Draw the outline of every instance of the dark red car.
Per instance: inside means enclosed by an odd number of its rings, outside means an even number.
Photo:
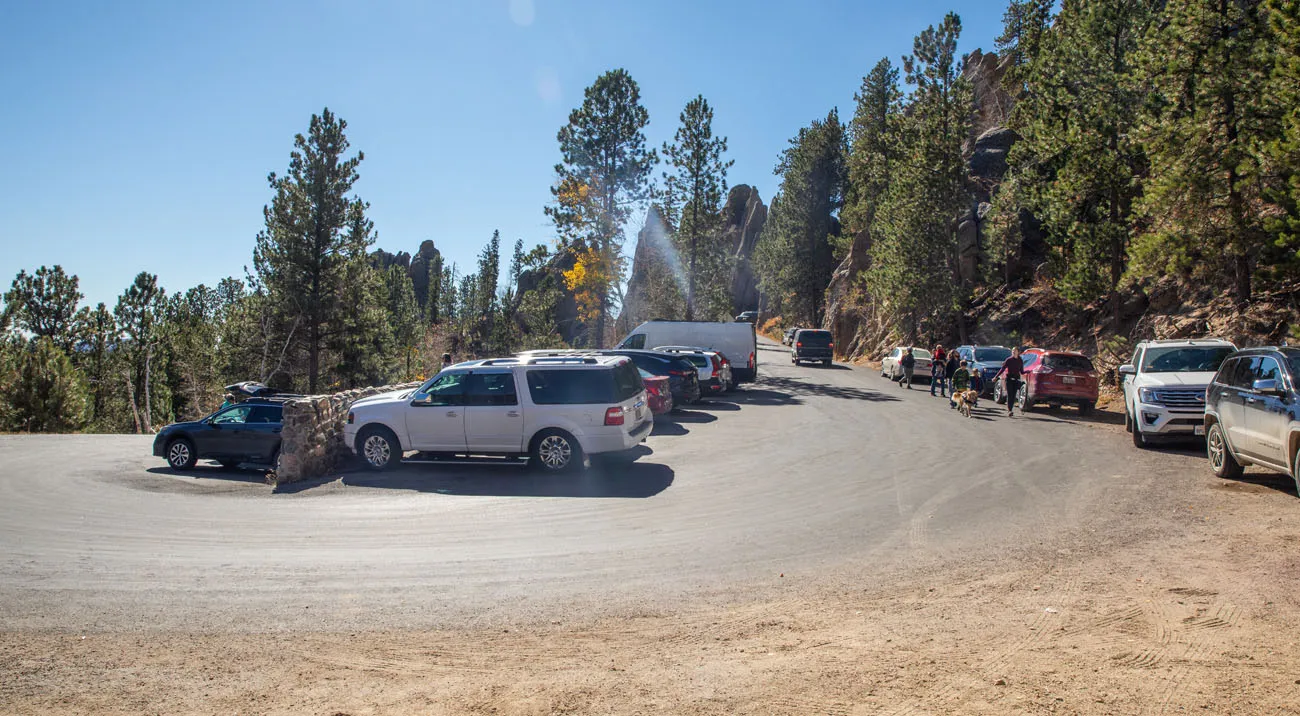
[[[1099,382],[1093,365],[1089,358],[1078,352],[1045,350],[1036,348],[1023,351],[1021,355],[1025,366],[1024,382],[1017,398],[1017,406],[1026,411],[1037,404],[1047,403],[1055,408],[1068,403],[1077,405],[1081,413],[1086,415],[1091,413],[1098,399]],[[1006,398],[1002,371],[995,377],[994,398],[997,403],[1005,404]]]
[[[670,379],[666,376],[657,376],[639,368],[646,390],[649,407],[654,415],[667,414],[673,410],[674,404],[671,389]]]

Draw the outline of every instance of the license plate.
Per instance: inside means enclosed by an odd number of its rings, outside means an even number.
[[[1077,380],[1071,376],[1064,376],[1061,381],[1065,384],[1074,384]]]
[[[638,420],[642,419],[643,415],[643,408],[637,408],[636,413],[636,417]]]
[[[1194,428],[1194,435],[1199,436],[1203,436],[1205,433],[1205,425],[1195,425]]]

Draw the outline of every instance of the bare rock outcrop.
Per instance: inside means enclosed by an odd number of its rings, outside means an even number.
[[[723,210],[723,239],[731,249],[735,262],[732,276],[731,289],[733,312],[757,309],[759,301],[758,282],[751,263],[754,251],[767,218],[767,207],[762,201],[756,188],[741,184],[732,188]]]

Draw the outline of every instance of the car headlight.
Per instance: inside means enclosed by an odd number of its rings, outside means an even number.
[[[1160,404],[1158,392],[1150,388],[1139,388],[1138,393],[1139,401],[1148,404]]]

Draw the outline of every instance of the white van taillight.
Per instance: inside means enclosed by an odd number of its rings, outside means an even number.
[[[624,425],[625,415],[622,407],[614,407],[608,409],[605,414],[605,419],[604,424],[607,426],[619,426]]]
[[[755,362],[755,354],[752,352],[749,354],[748,365],[750,369],[754,368]]]

